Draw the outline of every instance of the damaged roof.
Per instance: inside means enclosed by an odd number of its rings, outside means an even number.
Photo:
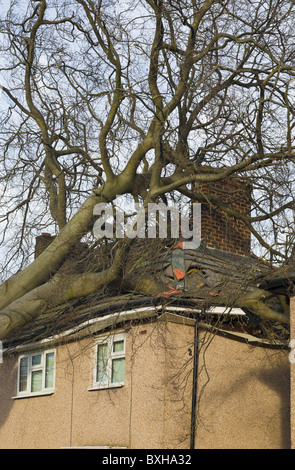
[[[159,291],[149,295],[124,289],[116,290],[110,285],[105,291],[83,297],[43,312],[37,318],[8,337],[4,342],[5,348],[13,348],[33,342],[72,336],[77,339],[77,333],[90,334],[98,329],[92,325],[100,324],[100,329],[124,325],[131,321],[145,321],[171,312],[189,319],[197,319],[204,328],[208,327],[224,333],[241,337],[247,340],[267,344],[288,346],[288,330],[280,324],[270,325],[244,309],[237,308],[236,298],[242,292],[262,286],[267,282],[274,282],[275,277],[270,267],[255,256],[246,257],[208,248],[203,245],[194,250],[182,250],[181,245],[156,245],[154,256],[146,256],[147,251],[145,243],[139,243],[129,258],[127,269],[140,279],[140,275],[145,272],[159,282]],[[82,272],[86,269],[101,270],[101,255],[92,250],[91,255],[83,249],[79,255],[66,262],[61,269],[67,271]],[[106,257],[103,262],[107,264],[109,249]]]

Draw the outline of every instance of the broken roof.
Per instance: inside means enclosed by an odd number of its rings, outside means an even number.
[[[222,331],[268,344],[288,345],[288,332],[285,326],[278,324],[270,326],[245,309],[237,308],[237,297],[243,292],[261,286],[266,278],[270,281],[273,276],[269,266],[254,256],[246,257],[208,248],[202,245],[197,250],[182,250],[180,246],[157,245],[154,256],[146,256],[146,245],[139,243],[138,249],[133,251],[127,264],[129,271],[138,278],[140,287],[140,276],[144,272],[158,281],[159,290],[148,295],[140,292],[129,291],[125,287],[118,290],[111,285],[104,291],[77,299],[42,313],[34,320],[7,338],[4,343],[5,348],[14,348],[19,345],[31,344],[33,342],[68,337],[77,338],[77,333],[90,334],[97,330],[97,325],[100,325],[99,330],[125,324],[131,321],[142,321],[157,318],[167,312],[173,312],[188,319],[198,319],[204,327],[217,328]],[[98,254],[93,251],[91,255],[83,249],[80,256],[63,265],[62,270],[80,272],[86,269],[99,269]],[[221,325],[220,320],[221,314],[223,319]]]

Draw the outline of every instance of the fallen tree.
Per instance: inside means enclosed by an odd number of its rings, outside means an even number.
[[[113,203],[118,195],[126,195],[143,205],[160,201],[167,202],[176,195],[207,203],[243,223],[253,234],[273,262],[286,263],[292,250],[294,229],[287,212],[293,209],[294,147],[292,143],[294,116],[292,88],[294,53],[289,31],[293,24],[294,5],[291,0],[267,5],[254,3],[249,0],[227,1],[179,2],[156,0],[121,5],[106,1],[79,0],[59,6],[43,0],[28,2],[28,10],[22,14],[12,2],[6,18],[1,21],[3,40],[1,47],[3,84],[2,90],[1,171],[0,181],[3,186],[1,222],[4,252],[7,256],[2,268],[6,276],[0,288],[0,340],[44,310],[65,301],[97,291],[114,282],[152,294],[158,294],[165,286],[148,277],[138,282],[123,268],[131,241],[120,244],[107,269],[60,276],[60,270],[76,243],[92,231],[95,218],[93,212],[99,202]],[[205,194],[202,188],[207,184],[224,180],[234,176],[252,186],[252,214],[237,211],[220,196]],[[261,317],[288,323],[288,314],[284,301],[282,311],[275,310],[268,305],[268,294],[263,289],[242,295],[239,304]],[[57,234],[51,245],[33,261],[30,250],[36,232],[45,227],[53,227]],[[288,231],[288,237],[281,243],[281,234]]]

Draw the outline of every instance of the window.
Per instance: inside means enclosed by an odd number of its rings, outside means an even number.
[[[124,384],[125,376],[125,334],[119,334],[100,339],[96,344],[95,355],[94,385],[95,388],[105,388],[122,386]]]
[[[54,389],[55,363],[55,353],[54,349],[49,351],[37,352],[20,356],[18,366],[18,382],[17,395],[21,396],[42,395],[40,394],[52,393]]]

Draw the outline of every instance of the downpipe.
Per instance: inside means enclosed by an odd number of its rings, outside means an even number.
[[[194,338],[193,373],[192,396],[191,417],[190,440],[190,449],[195,449],[196,424],[196,405],[197,401],[198,383],[198,376],[199,354],[199,332],[198,323],[196,319],[194,330]]]

